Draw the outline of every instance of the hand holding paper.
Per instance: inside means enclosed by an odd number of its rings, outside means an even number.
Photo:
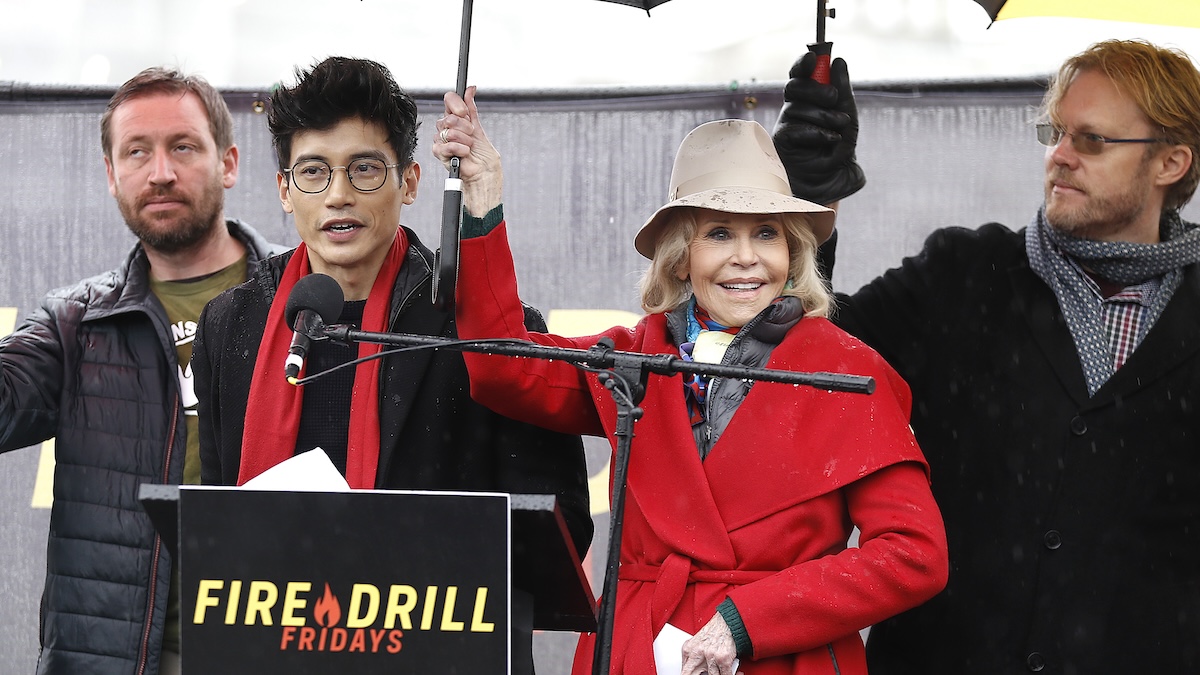
[[[653,643],[657,675],[688,675],[703,672],[713,675],[735,675],[740,664],[736,656],[736,648],[730,631],[724,620],[719,614],[715,614],[712,620],[694,636],[670,624],[666,624]]]

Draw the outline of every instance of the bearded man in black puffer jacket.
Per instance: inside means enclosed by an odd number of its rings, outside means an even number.
[[[195,323],[207,299],[247,278],[250,268],[284,247],[271,245],[247,225],[223,216],[224,191],[236,183],[238,162],[230,112],[220,94],[202,79],[152,67],[126,82],[111,99],[100,125],[109,186],[127,223],[139,240],[121,267],[50,293],[10,336],[0,340],[0,452],[22,448],[56,437],[54,497],[47,551],[47,578],[41,605],[39,675],[168,675],[179,672],[178,612],[170,558],[136,497],[140,484],[199,482],[197,419],[189,363]]]

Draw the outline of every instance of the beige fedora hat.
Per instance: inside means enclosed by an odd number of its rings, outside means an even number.
[[[696,207],[732,213],[809,213],[808,219],[819,244],[828,239],[834,227],[835,214],[833,210],[792,196],[787,175],[768,132],[757,122],[733,119],[704,123],[689,133],[681,143],[673,166],[668,195],[669,202],[657,210],[635,235],[635,248],[643,256],[651,258],[670,211],[679,207]]]

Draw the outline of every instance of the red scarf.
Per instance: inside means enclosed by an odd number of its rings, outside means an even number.
[[[303,404],[303,388],[289,384],[282,372],[293,332],[286,324],[284,310],[294,284],[310,271],[307,247],[302,243],[295,251],[284,272],[270,308],[251,383],[245,416],[238,486],[294,455]],[[351,401],[346,476],[349,486],[356,489],[370,489],[375,487],[379,453],[379,412],[378,394],[380,358],[357,364]],[[376,332],[385,331],[393,285],[407,251],[407,241],[404,231],[399,228],[370,292],[364,311],[362,330]],[[362,358],[379,352],[383,345],[359,343],[358,357]]]

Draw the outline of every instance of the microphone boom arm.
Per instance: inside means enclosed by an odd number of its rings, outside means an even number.
[[[746,379],[808,386],[829,391],[870,394],[875,390],[874,377],[825,372],[804,372],[692,362],[670,355],[618,351],[608,347],[596,347],[587,350],[544,346],[522,340],[506,339],[453,340],[448,338],[411,334],[362,331],[346,325],[332,325],[323,327],[324,336],[342,343],[364,342],[405,347],[443,348],[459,351],[563,361],[597,370],[613,369],[619,360],[638,365],[644,372],[665,375],[685,373],[736,379]]]

